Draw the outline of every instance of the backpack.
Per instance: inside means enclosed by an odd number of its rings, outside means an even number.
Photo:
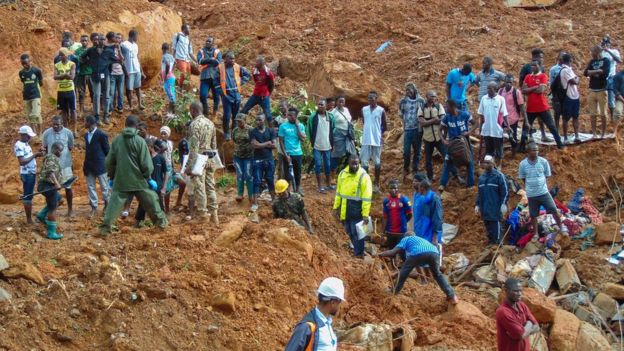
[[[552,99],[560,104],[560,105],[564,103],[563,102],[566,96],[567,87],[568,86],[564,87],[562,82],[561,81],[561,72],[562,72],[564,68],[562,68],[558,73],[552,82],[550,86],[550,88],[552,95]]]

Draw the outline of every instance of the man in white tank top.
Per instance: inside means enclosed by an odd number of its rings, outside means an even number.
[[[362,166],[368,173],[369,161],[372,159],[374,163],[374,192],[379,192],[379,186],[381,166],[381,156],[383,141],[383,134],[387,129],[385,111],[383,107],[377,105],[377,91],[371,91],[368,96],[369,105],[362,108],[363,126],[363,131],[361,153],[361,160]]]

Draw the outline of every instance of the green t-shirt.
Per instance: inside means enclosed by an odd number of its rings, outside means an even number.
[[[79,66],[79,70],[78,75],[91,75],[93,70],[92,69],[91,65],[86,63],[81,63]],[[78,58],[79,62],[88,49],[81,46],[79,48],[75,50],[74,55]]]

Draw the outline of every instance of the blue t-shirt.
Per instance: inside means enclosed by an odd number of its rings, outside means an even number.
[[[520,163],[519,170],[519,178],[524,180],[526,195],[528,198],[540,196],[548,193],[547,178],[551,176],[551,169],[547,160],[538,156],[537,160],[533,163],[526,158]]]
[[[441,122],[441,124],[447,128],[447,135],[448,139],[452,139],[462,135],[465,132],[469,130],[469,123],[472,119],[472,115],[468,112],[459,110],[457,116],[453,116],[449,113],[446,113]]]
[[[403,249],[408,257],[416,256],[421,254],[430,253],[439,253],[436,247],[431,243],[425,239],[415,236],[408,236],[403,238],[395,248]]]
[[[290,156],[299,156],[303,155],[303,153],[301,145],[296,128],[298,127],[302,133],[306,133],[303,124],[297,121],[297,127],[294,123],[286,122],[281,124],[278,130],[278,136],[283,137],[284,141],[284,146],[286,153]]]
[[[467,75],[463,75],[459,68],[455,68],[448,73],[446,82],[451,85],[450,90],[450,98],[454,100],[459,103],[466,101],[466,92],[469,86],[474,83],[475,77],[472,72]]]

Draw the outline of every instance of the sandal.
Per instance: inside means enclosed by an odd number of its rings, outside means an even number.
[[[325,194],[325,188],[323,187],[319,187],[317,191],[322,194]]]

